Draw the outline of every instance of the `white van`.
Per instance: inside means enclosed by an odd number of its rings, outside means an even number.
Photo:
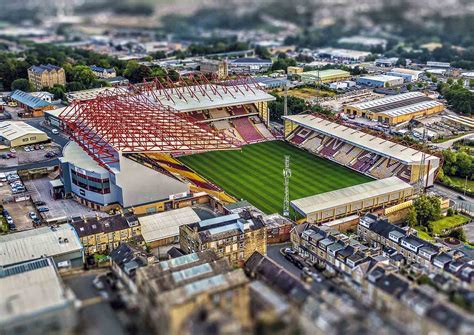
[[[52,133],[56,135],[60,133],[59,132],[57,129],[52,129]]]

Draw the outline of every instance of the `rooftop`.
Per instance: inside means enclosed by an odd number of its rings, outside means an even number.
[[[131,226],[138,225],[137,219],[135,215],[131,214],[127,214],[125,215],[117,215],[98,219],[96,218],[90,218],[86,220],[75,221],[71,223],[79,237],[81,237],[103,233],[108,233],[122,230],[130,228]]]
[[[61,280],[55,269],[54,263],[50,258],[45,258],[0,268],[0,324],[7,323],[11,320],[22,318],[26,319],[51,310],[65,307],[69,304],[73,304],[73,297],[66,292]]]
[[[27,106],[31,108],[36,108],[45,107],[50,105],[51,104],[46,101],[41,99],[40,98],[26,92],[24,92],[20,90],[15,90],[10,96],[10,98],[21,103],[22,104]]]
[[[0,123],[0,137],[4,138],[9,141],[12,141],[23,136],[28,135],[46,135],[46,133],[24,122],[20,121],[4,121]]]
[[[421,162],[423,154],[422,152],[363,132],[337,123],[326,120],[310,114],[286,116],[283,118],[293,122],[322,134],[340,139],[355,146],[374,152],[384,157],[389,157],[408,164],[416,164]],[[425,160],[440,160],[435,156],[425,154]]]
[[[200,222],[200,218],[191,207],[186,207],[184,208],[178,209],[141,217],[138,220],[141,226],[141,232],[145,242],[150,243],[150,242],[166,238],[179,235],[179,226]]]
[[[43,257],[52,257],[65,254],[82,251],[83,247],[73,227],[69,224],[65,224],[55,227],[43,227],[11,234],[0,236],[0,266],[2,266],[32,260]]]
[[[333,191],[294,200],[291,201],[291,205],[296,209],[303,214],[308,214],[341,206],[345,204],[363,200],[369,198],[402,191],[412,191],[412,186],[396,177],[390,177],[388,178],[382,179]]]
[[[350,73],[346,71],[337,69],[328,69],[326,70],[317,70],[300,73],[301,76],[312,76],[322,78],[322,79],[331,77],[336,76],[350,76]]]
[[[34,65],[29,68],[32,72],[38,73],[42,73],[46,71],[48,72],[52,71],[56,71],[61,69],[61,67],[50,64],[45,64],[47,65],[40,64],[42,65]]]

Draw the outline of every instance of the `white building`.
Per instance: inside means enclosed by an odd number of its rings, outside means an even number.
[[[52,334],[72,334],[77,322],[76,300],[72,291],[64,285],[61,278],[57,272],[54,262],[51,258],[41,258],[32,261],[6,266],[0,266],[0,334],[7,335]]]

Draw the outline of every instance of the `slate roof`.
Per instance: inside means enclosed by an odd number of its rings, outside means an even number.
[[[31,66],[29,69],[34,72],[37,73],[42,73],[45,71],[56,71],[60,69],[61,69],[61,67],[50,64],[47,64],[45,65],[42,64],[37,66],[35,65]]]
[[[125,214],[124,216],[118,215],[113,216],[99,219],[96,218],[78,221],[71,223],[80,238],[81,237],[88,236],[100,233],[106,233],[118,231],[130,228],[130,223],[134,223],[138,224],[136,216],[132,214]]]

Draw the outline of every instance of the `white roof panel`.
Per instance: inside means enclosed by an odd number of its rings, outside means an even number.
[[[320,118],[309,114],[301,115],[284,116],[283,118],[287,119],[304,127],[325,135],[335,137],[353,145],[378,154],[384,157],[389,157],[403,162],[407,164],[421,163],[423,154],[422,152],[366,133],[343,125]],[[439,160],[438,157],[426,154],[424,160]]]
[[[0,136],[10,141],[11,141],[26,135],[46,135],[46,133],[24,122],[20,121],[4,121],[0,123]]]
[[[147,243],[166,238],[179,235],[179,226],[200,222],[200,218],[191,207],[186,207],[179,209],[173,210],[146,216],[138,219],[140,223],[142,235],[144,239]]]
[[[396,177],[391,177],[374,181],[341,189],[307,197],[291,201],[291,205],[303,213],[308,214],[324,210],[335,208],[347,204],[395,192],[406,190],[411,190],[412,186]]]
[[[73,227],[69,224],[64,224],[57,227],[43,227],[11,234],[0,236],[0,266],[27,261],[47,256],[52,257],[59,255],[80,251],[83,249],[81,242]],[[67,239],[67,243],[61,242]]]

